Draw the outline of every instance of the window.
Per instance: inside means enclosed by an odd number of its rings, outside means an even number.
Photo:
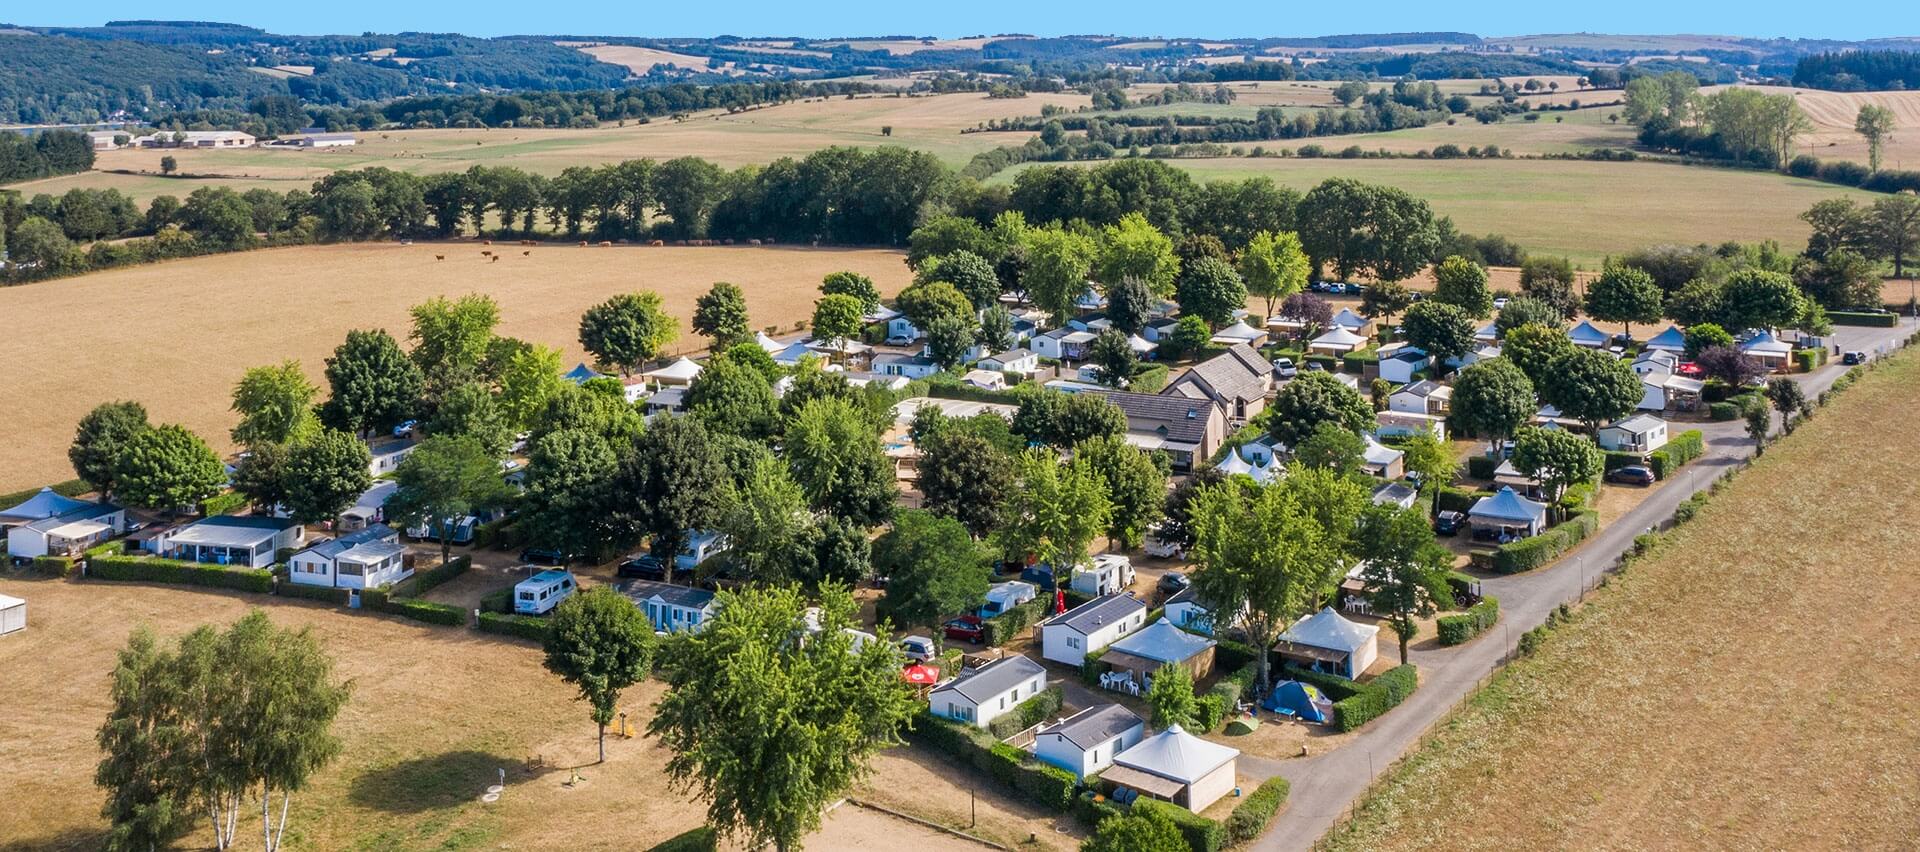
[[[1077,637],[1068,637],[1066,640],[1067,647],[1071,649],[1079,649],[1081,646]]]

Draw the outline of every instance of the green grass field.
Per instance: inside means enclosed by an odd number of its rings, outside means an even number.
[[[1797,216],[1818,200],[1839,196],[1869,199],[1870,193],[1771,173],[1645,162],[1628,163],[1543,160],[1302,159],[1269,157],[1169,160],[1201,180],[1234,179],[1262,176],[1303,191],[1336,176],[1395,186],[1430,202],[1437,214],[1450,216],[1460,229],[1472,234],[1503,233],[1532,252],[1567,256],[1593,267],[1606,257],[1648,244],[1775,240],[1794,251],[1804,246],[1808,228]],[[994,182],[1011,183],[1019,169],[1011,169],[993,177]]]

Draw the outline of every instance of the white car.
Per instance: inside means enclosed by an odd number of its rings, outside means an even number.
[[[1297,376],[1298,368],[1290,357],[1280,357],[1272,360],[1271,364],[1275,373],[1282,378],[1291,379]]]
[[[910,346],[916,339],[905,335],[895,335],[887,338],[885,344],[892,346]]]
[[[925,636],[913,635],[900,640],[900,647],[908,659],[917,662],[925,662],[937,658],[937,653],[933,640]]]

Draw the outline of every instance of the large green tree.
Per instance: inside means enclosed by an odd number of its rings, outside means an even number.
[[[1517,432],[1512,462],[1517,470],[1540,483],[1552,506],[1569,486],[1594,480],[1601,475],[1605,456],[1591,440],[1564,430],[1527,426]]]
[[[831,294],[822,297],[816,303],[812,318],[813,337],[834,346],[858,336],[862,327],[862,311],[858,298],[844,294]]]
[[[390,428],[412,416],[424,389],[424,378],[418,365],[407,358],[396,340],[383,329],[349,331],[345,340],[326,361],[326,375],[330,389],[330,398],[321,410],[322,419],[335,428],[356,433]]]
[[[1428,204],[1396,188],[1369,185],[1345,178],[1333,178],[1321,183],[1303,197],[1296,213],[1302,245],[1317,266],[1328,266],[1343,280],[1361,273],[1381,282],[1403,280],[1425,267],[1439,245],[1439,236]]]
[[[1525,373],[1506,358],[1494,358],[1477,362],[1464,369],[1454,378],[1450,420],[1456,429],[1485,438],[1495,447],[1532,420],[1539,408],[1534,386]]]
[[[240,415],[240,422],[231,432],[233,440],[241,444],[286,443],[302,439],[319,427],[313,411],[313,402],[318,390],[306,377],[298,362],[290,360],[277,365],[257,367],[247,370],[233,391],[231,409]]]
[[[1097,381],[1110,387],[1124,388],[1130,383],[1139,363],[1138,357],[1131,347],[1128,336],[1117,329],[1107,329],[1099,334],[1088,348],[1087,361],[1095,370]]]
[[[1502,356],[1522,371],[1537,391],[1548,378],[1548,365],[1556,358],[1577,350],[1564,330],[1529,324],[1524,324],[1508,331],[1502,342]]]
[[[702,420],[710,430],[758,439],[770,434],[777,411],[777,400],[766,376],[751,366],[741,364],[730,354],[711,359],[689,387],[686,395],[687,413]]]
[[[563,393],[569,382],[563,377],[559,349],[535,344],[516,351],[509,359],[499,378],[500,392],[497,399],[502,414],[516,433],[530,429],[545,410],[549,400]]]
[[[1417,619],[1433,616],[1438,606],[1452,606],[1452,595],[1447,579],[1452,562],[1451,554],[1436,542],[1425,515],[1418,510],[1374,504],[1362,513],[1357,537],[1363,588],[1373,611],[1385,618],[1397,637],[1401,664],[1408,663],[1409,643],[1418,631]]]
[[[700,632],[676,634],[661,647],[659,677],[668,686],[647,729],[671,754],[665,769],[679,790],[696,792],[708,801],[707,822],[746,847],[792,850],[819,827],[823,812],[869,772],[868,763],[880,749],[899,743],[898,733],[916,710],[912,691],[900,680],[898,653],[886,642],[857,642],[858,608],[846,590],[824,589],[813,606],[793,588],[722,592],[716,602],[717,613]]]
[[[530,440],[523,502],[517,527],[530,543],[566,554],[590,554],[610,539],[602,514],[606,486],[618,461],[613,444],[607,436],[584,428],[561,428],[535,436]]]
[[[481,294],[471,294],[454,300],[438,296],[410,309],[413,324],[410,336],[414,346],[410,356],[432,389],[443,390],[472,379],[486,355],[499,319],[499,306],[491,297]]]
[[[1484,319],[1493,313],[1493,297],[1488,288],[1488,277],[1485,268],[1468,258],[1455,255],[1446,258],[1433,268],[1436,285],[1431,301],[1457,306],[1473,319]]]
[[[735,344],[751,341],[753,337],[749,315],[743,292],[737,285],[727,282],[715,282],[708,292],[697,297],[691,324],[694,331],[711,339],[713,350],[724,350]]]
[[[1019,457],[1020,486],[1005,504],[1002,526],[995,536],[1001,552],[1053,567],[1057,579],[1066,579],[1072,570],[1086,562],[1093,538],[1107,530],[1113,510],[1106,481],[1085,456],[1063,463],[1055,453],[1036,447]]]
[[[1172,294],[1174,283],[1181,270],[1181,259],[1175,254],[1172,240],[1158,230],[1141,213],[1130,213],[1102,229],[1095,270],[1098,280],[1110,284],[1131,277],[1146,283],[1151,291],[1163,298]]]
[[[879,609],[882,616],[907,625],[935,628],[944,618],[973,609],[982,602],[991,580],[985,553],[958,521],[925,511],[906,510],[897,514],[892,527],[873,542],[873,563],[876,574],[887,578],[887,589]]]
[[[622,451],[620,464],[609,481],[607,502],[609,523],[617,540],[649,535],[651,552],[663,561],[670,581],[674,560],[693,532],[714,529],[723,519],[732,497],[733,478],[715,436],[696,418],[678,417],[657,421]]]
[[[959,520],[975,537],[983,537],[996,530],[1003,515],[1003,507],[1016,485],[1014,462],[1005,451],[974,432],[954,429],[947,433],[916,440],[922,454],[917,469],[917,484],[927,510]]]
[[[1897,125],[1893,111],[1887,107],[1874,104],[1862,104],[1856,114],[1855,131],[1867,141],[1869,158],[1868,169],[1872,171],[1880,171],[1883,143],[1889,138]]]
[[[1114,436],[1104,436],[1080,444],[1075,451],[1104,482],[1109,508],[1106,534],[1113,547],[1122,550],[1132,550],[1141,546],[1146,533],[1162,516],[1168,489],[1168,474],[1163,456],[1141,450]]]
[[[892,512],[898,489],[893,467],[863,413],[850,404],[833,398],[810,401],[799,409],[786,431],[785,451],[796,481],[800,483],[814,508],[863,526],[872,526],[885,520]]]
[[[930,281],[943,281],[948,283],[969,300],[975,310],[984,310],[996,303],[1001,291],[1001,284],[992,263],[970,251],[961,250],[928,261],[922,268],[920,278]]]
[[[1071,313],[1074,300],[1084,292],[1092,265],[1097,256],[1097,245],[1091,237],[1056,227],[1027,229],[1022,237],[1026,265],[1019,281],[1034,304],[1061,321]]]
[[[1264,316],[1272,316],[1278,302],[1304,289],[1312,272],[1311,263],[1302,247],[1298,234],[1288,231],[1277,233],[1262,231],[1255,234],[1239,255],[1238,269],[1249,293],[1265,300]]]
[[[427,425],[431,434],[472,438],[487,453],[497,459],[505,456],[513,441],[517,426],[488,385],[477,382],[470,382],[450,388]]]
[[[1407,309],[1400,328],[1409,343],[1423,350],[1437,363],[1460,358],[1476,347],[1475,328],[1470,314],[1456,305],[1427,299]]]
[[[1596,434],[1600,425],[1631,413],[1645,394],[1640,378],[1628,363],[1602,350],[1577,348],[1554,358],[1548,365],[1543,380],[1536,387],[1542,399],[1557,408],[1562,415],[1579,421],[1587,427],[1588,434]]]
[[[311,436],[292,445],[287,452],[283,478],[287,507],[295,520],[310,524],[333,519],[350,506],[372,483],[370,468],[371,456],[368,447],[351,434],[331,429],[322,429]]]
[[[584,349],[594,356],[599,365],[607,369],[617,369],[625,376],[657,356],[678,336],[678,323],[665,312],[660,295],[652,292],[638,292],[617,295],[588,309],[581,317],[578,339]]]
[[[1375,420],[1374,409],[1365,397],[1327,373],[1309,371],[1302,374],[1279,390],[1269,410],[1267,422],[1269,433],[1282,443],[1291,446],[1306,438],[1323,422],[1333,422],[1357,434],[1371,431]]]
[[[881,308],[881,297],[877,286],[871,278],[859,273],[848,271],[842,271],[827,274],[818,288],[823,296],[842,295],[853,297],[859,304],[860,313],[871,313]]]
[[[78,478],[103,495],[115,494],[118,460],[125,446],[134,436],[151,428],[146,409],[139,402],[119,401],[99,404],[79,421],[74,440],[68,451],[68,457]]]
[[[502,481],[497,456],[490,453],[475,439],[464,436],[432,435],[420,443],[397,468],[395,475],[396,489],[385,504],[385,515],[407,527],[429,526],[440,530],[442,562],[450,559],[452,531],[459,520],[479,509],[501,506],[511,498],[510,488]]]
[[[1656,323],[1663,314],[1663,292],[1648,273],[1638,268],[1621,264],[1608,265],[1599,278],[1588,286],[1584,307],[1587,314],[1598,320],[1622,323],[1630,340],[1632,323]]]
[[[1719,309],[1719,324],[1730,330],[1755,328],[1766,329],[1793,326],[1806,311],[1805,296],[1788,274],[1753,268],[1746,268],[1731,273],[1720,290]]]
[[[582,591],[561,602],[548,617],[548,631],[543,643],[546,669],[578,689],[580,699],[588,703],[598,730],[598,762],[605,763],[605,730],[617,715],[619,697],[626,688],[645,679],[651,665],[654,648],[654,634],[652,626],[634,602],[610,587],[600,586]]]
[[[138,432],[126,439],[115,461],[113,479],[118,499],[131,506],[152,509],[171,509],[192,505],[216,493],[226,484],[226,474],[221,460],[201,438],[182,426],[167,424]]]
[[[1216,258],[1204,257],[1190,263],[1178,280],[1177,299],[1184,314],[1202,317],[1215,326],[1223,325],[1232,321],[1236,310],[1243,309],[1247,298],[1247,290],[1239,275],[1230,264]]]

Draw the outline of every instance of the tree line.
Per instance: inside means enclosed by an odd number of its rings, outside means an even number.
[[[1908,50],[1851,50],[1849,51],[1816,53],[1800,57],[1793,68],[1793,85],[1837,91],[1901,90],[1920,88],[1920,52]]]

